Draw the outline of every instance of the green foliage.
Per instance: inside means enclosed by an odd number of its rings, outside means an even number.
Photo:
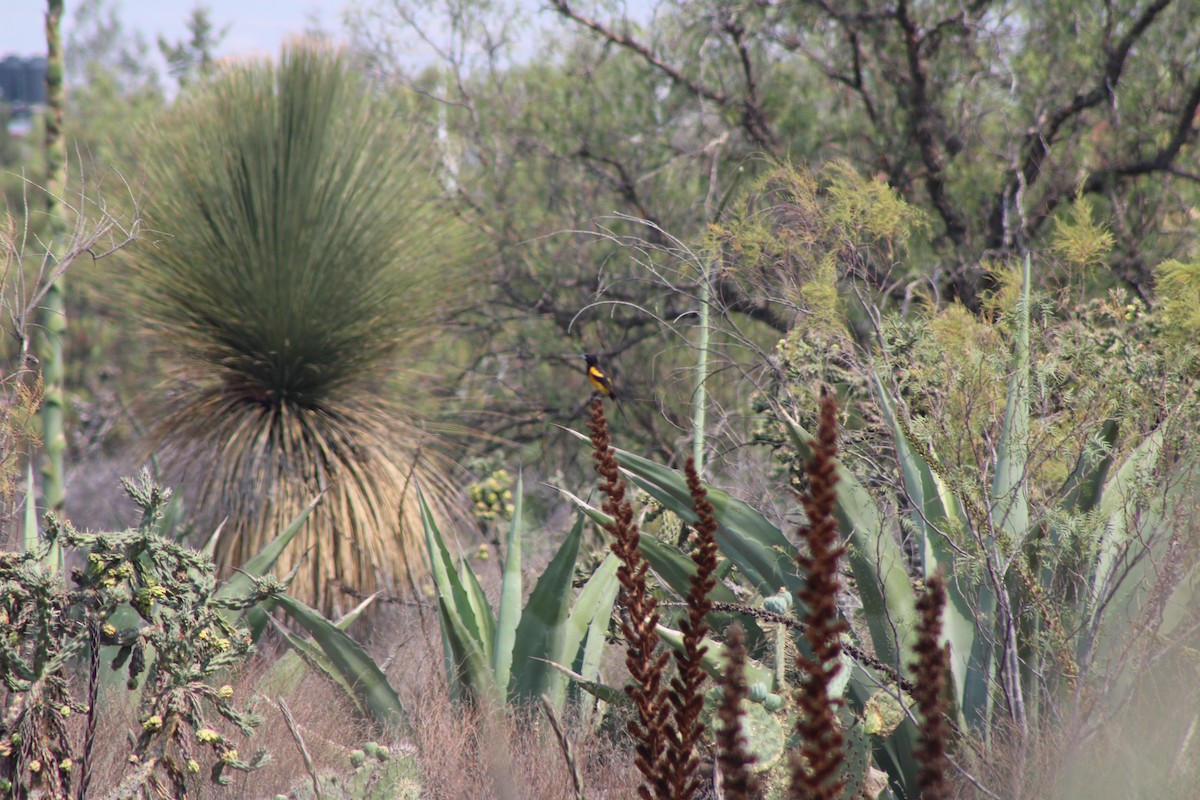
[[[763,294],[804,316],[803,330],[834,322],[849,312],[851,305],[842,299],[842,285],[891,274],[899,256],[906,252],[908,241],[928,224],[926,216],[879,179],[864,179],[848,164],[835,162],[819,173],[784,162],[765,173],[733,206],[727,222],[711,226],[709,235],[730,280],[746,285],[748,296]]]
[[[1054,232],[1050,244],[1053,251],[1059,255],[1075,270],[1082,271],[1104,266],[1108,256],[1115,243],[1115,237],[1106,225],[1096,222],[1094,204],[1089,197],[1078,194],[1070,206],[1065,218],[1060,217],[1055,220]]]
[[[603,646],[618,588],[615,556],[606,556],[576,596],[572,584],[583,528],[581,518],[538,579],[523,608],[522,541],[524,530],[521,481],[517,480],[517,500],[507,538],[499,608],[494,609],[482,592],[478,579],[465,559],[456,566],[431,515],[425,512],[425,533],[439,605],[439,615],[445,652],[447,678],[456,695],[497,708],[509,700],[529,704],[545,697],[559,713],[567,698],[567,670],[584,682],[596,681]]]
[[[148,133],[144,160],[153,225],[168,235],[134,253],[130,281],[157,345],[169,354],[175,386],[171,406],[153,434],[203,482],[195,507],[229,522],[217,546],[217,562],[226,568],[251,556],[319,491],[329,495],[280,564],[287,571],[312,550],[292,585],[295,594],[328,612],[343,605],[336,583],[367,592],[422,572],[415,477],[442,496],[445,485],[437,459],[404,406],[420,399],[419,382],[398,368],[436,340],[440,317],[456,296],[471,237],[436,201],[441,192],[426,144],[338,53],[315,45],[301,44],[285,49],[278,63],[252,62],[230,66],[182,98]]]
[[[0,771],[18,794],[47,790],[53,796],[68,796],[89,767],[90,743],[82,751],[67,731],[65,720],[72,714],[94,715],[101,647],[117,649],[110,669],[125,672],[129,691],[140,690],[137,709],[138,730],[131,732],[130,768],[121,785],[125,796],[142,791],[186,795],[189,778],[200,770],[201,761],[211,761],[211,780],[227,784],[229,770],[252,770],[264,762],[265,752],[247,760],[240,757],[224,727],[250,734],[260,719],[237,706],[230,686],[215,686],[254,650],[249,634],[226,619],[229,610],[244,610],[282,590],[270,580],[257,581],[249,592],[218,596],[211,560],[156,535],[153,530],[170,495],[143,476],[137,483],[125,481],[126,491],[143,512],[139,529],[108,533],[81,533],[50,516],[40,548],[28,552],[0,554],[0,677],[8,691],[6,712],[0,731]],[[61,574],[45,570],[41,564],[51,546],[59,541],[82,561],[65,585]],[[76,670],[84,653],[91,659],[85,692],[81,692]],[[129,606],[136,615],[120,613]]]
[[[1158,266],[1156,286],[1163,323],[1171,337],[1185,344],[1195,342],[1200,333],[1200,259],[1188,263],[1172,260]]]
[[[160,35],[157,41],[159,51],[168,63],[168,70],[182,88],[198,79],[206,78],[212,73],[214,66],[214,52],[229,31],[229,25],[217,31],[210,18],[210,10],[203,6],[196,6],[185,24],[190,38],[173,43]]]

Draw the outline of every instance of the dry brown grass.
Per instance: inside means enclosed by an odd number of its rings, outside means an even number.
[[[570,768],[549,723],[540,712],[490,725],[482,713],[451,701],[442,673],[442,653],[434,616],[426,609],[423,614],[410,606],[382,613],[374,631],[373,655],[382,662],[390,656],[389,674],[410,711],[415,732],[412,738],[384,737],[354,715],[352,707],[338,689],[312,673],[283,695],[318,773],[349,774],[349,752],[371,740],[388,745],[394,754],[413,753],[419,762],[424,799],[449,800],[484,798],[519,798],[523,800],[555,800],[575,797]],[[273,696],[259,698],[255,710],[265,718],[253,737],[238,741],[238,750],[248,755],[261,746],[270,752],[272,759],[261,771],[236,775],[232,786],[218,788],[207,781],[208,762],[194,783],[195,798],[215,800],[257,800],[309,787],[308,773],[298,747]],[[635,796],[639,777],[627,742],[613,740],[571,719],[563,720],[587,798],[625,798]],[[128,773],[128,732],[137,728],[133,705],[124,689],[118,686],[101,703],[92,787],[94,795],[101,798]],[[276,655],[264,652],[230,682],[238,697],[254,697]]]

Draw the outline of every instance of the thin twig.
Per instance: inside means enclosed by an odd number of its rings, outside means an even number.
[[[570,741],[561,727],[554,709],[548,698],[544,694],[540,699],[541,705],[558,740],[570,772],[571,778],[575,793],[576,800],[585,800],[582,784],[582,778]]]
[[[277,698],[277,703],[283,715],[286,724],[297,744],[312,784],[316,800],[323,800],[323,795],[311,756],[288,707],[282,697]]]

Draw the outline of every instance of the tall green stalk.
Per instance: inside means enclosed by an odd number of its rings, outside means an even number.
[[[698,359],[693,397],[693,457],[697,473],[703,476],[707,399],[706,383],[708,370],[708,358],[710,327],[710,301],[709,264],[706,260],[701,276],[699,319]]]
[[[43,504],[46,511],[61,516],[65,505],[65,450],[64,413],[65,409],[63,345],[66,327],[63,279],[61,275],[49,289],[44,300],[42,312],[42,332],[39,353],[43,371],[44,389],[42,423],[45,451],[43,467]],[[60,199],[65,185],[66,156],[62,130],[65,106],[65,90],[61,27],[63,0],[48,0],[45,27],[47,43],[47,109],[45,122],[46,198],[47,239],[49,250],[47,263],[52,264],[67,234],[66,224]],[[52,557],[53,562],[59,562],[59,557]]]

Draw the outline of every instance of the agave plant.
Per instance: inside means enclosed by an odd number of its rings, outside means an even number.
[[[226,569],[251,557],[319,492],[326,496],[291,549],[281,556],[280,569],[296,572],[291,592],[328,613],[350,606],[340,587],[368,593],[423,572],[421,525],[414,487],[419,480],[434,499],[446,485],[442,467],[411,417],[419,381],[404,379],[403,364],[427,347],[456,285],[453,277],[468,248],[466,231],[438,202],[439,188],[427,142],[333,50],[302,42],[285,48],[278,62],[256,61],[232,65],[180,101],[149,130],[142,159],[156,236],[133,255],[130,273],[149,331],[171,363],[169,404],[152,433],[152,444],[169,454],[199,495],[192,505],[227,523],[214,551],[218,564]]]
[[[917,797],[916,731],[910,716],[911,698],[894,688],[912,680],[918,617],[913,576],[947,575],[948,600],[941,637],[949,646],[953,712],[961,729],[987,742],[993,731],[1036,727],[1046,718],[1072,707],[1095,708],[1079,700],[1100,685],[1116,691],[1111,707],[1119,707],[1135,690],[1139,671],[1173,649],[1193,642],[1196,582],[1181,535],[1194,528],[1195,454],[1185,448],[1167,459],[1168,444],[1188,423],[1184,407],[1165,417],[1144,439],[1116,449],[1117,425],[1101,423],[1094,437],[1103,441],[1084,450],[1063,486],[1043,499],[1049,508],[1033,503],[1035,473],[1031,466],[1031,268],[1027,260],[1014,316],[1008,388],[990,475],[979,476],[977,488],[948,482],[936,456],[914,438],[881,379],[876,381],[879,403],[893,435],[907,520],[889,514],[895,499],[879,498],[849,468],[840,464],[835,510],[861,606],[842,690],[856,716],[854,733],[868,732],[876,766],[888,774],[890,787],[881,797]],[[795,546],[782,531],[752,507],[717,490],[708,489],[719,524],[716,542],[742,584],[769,602],[780,587],[795,594],[802,579],[791,564]],[[634,484],[689,524],[695,521],[683,475],[628,452],[617,451],[618,461]],[[680,555],[644,536],[643,552],[663,585],[683,596],[688,571]],[[811,458],[812,437],[796,420],[781,412],[780,421],[796,454]],[[781,679],[766,665],[749,658],[754,677],[773,692]],[[913,559],[900,545],[899,525],[916,532],[917,554]],[[725,647],[712,641],[706,668],[723,670]],[[765,634],[753,620],[740,619],[752,640]],[[663,629],[664,640],[677,647],[679,633]],[[872,721],[894,715],[886,725]],[[600,521],[602,512],[584,508]],[[964,548],[965,535],[977,549]]]

